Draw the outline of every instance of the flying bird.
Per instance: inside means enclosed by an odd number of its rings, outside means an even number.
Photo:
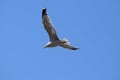
[[[77,50],[80,48],[76,48],[72,46],[66,38],[62,39],[59,39],[58,37],[55,29],[47,13],[47,9],[45,8],[43,8],[42,11],[42,21],[43,25],[49,36],[50,40],[45,46],[44,48],[47,48],[59,46],[65,48],[72,50]]]

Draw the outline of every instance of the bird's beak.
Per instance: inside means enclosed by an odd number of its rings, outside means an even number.
[[[47,47],[45,46],[43,49],[45,49]]]

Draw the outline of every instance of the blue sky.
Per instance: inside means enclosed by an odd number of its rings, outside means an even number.
[[[45,1],[39,0],[1,0],[0,3],[0,30],[1,38],[0,42],[1,46],[0,55],[0,80],[120,80],[120,0],[58,0],[60,1],[54,0],[49,0]],[[46,32],[43,27],[41,19],[41,12],[43,7],[46,7],[49,15],[51,19],[60,38],[67,38],[71,43],[73,45],[80,48],[80,50],[74,51],[69,50],[59,47],[53,48],[43,49],[44,46],[49,40],[48,36]]]

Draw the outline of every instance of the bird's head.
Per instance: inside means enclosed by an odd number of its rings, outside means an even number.
[[[50,47],[48,46],[50,45],[45,45],[43,49]]]
[[[51,43],[52,42],[49,42],[43,47],[46,48],[50,47]]]
[[[43,49],[47,48],[47,47],[46,45]]]

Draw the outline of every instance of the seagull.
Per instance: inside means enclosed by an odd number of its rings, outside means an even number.
[[[70,50],[77,50],[80,48],[76,48],[72,46],[66,38],[62,39],[59,39],[58,37],[55,29],[47,13],[47,9],[45,8],[43,8],[42,11],[42,21],[43,25],[49,36],[50,40],[45,46],[44,48],[49,48],[58,46],[69,49]]]

